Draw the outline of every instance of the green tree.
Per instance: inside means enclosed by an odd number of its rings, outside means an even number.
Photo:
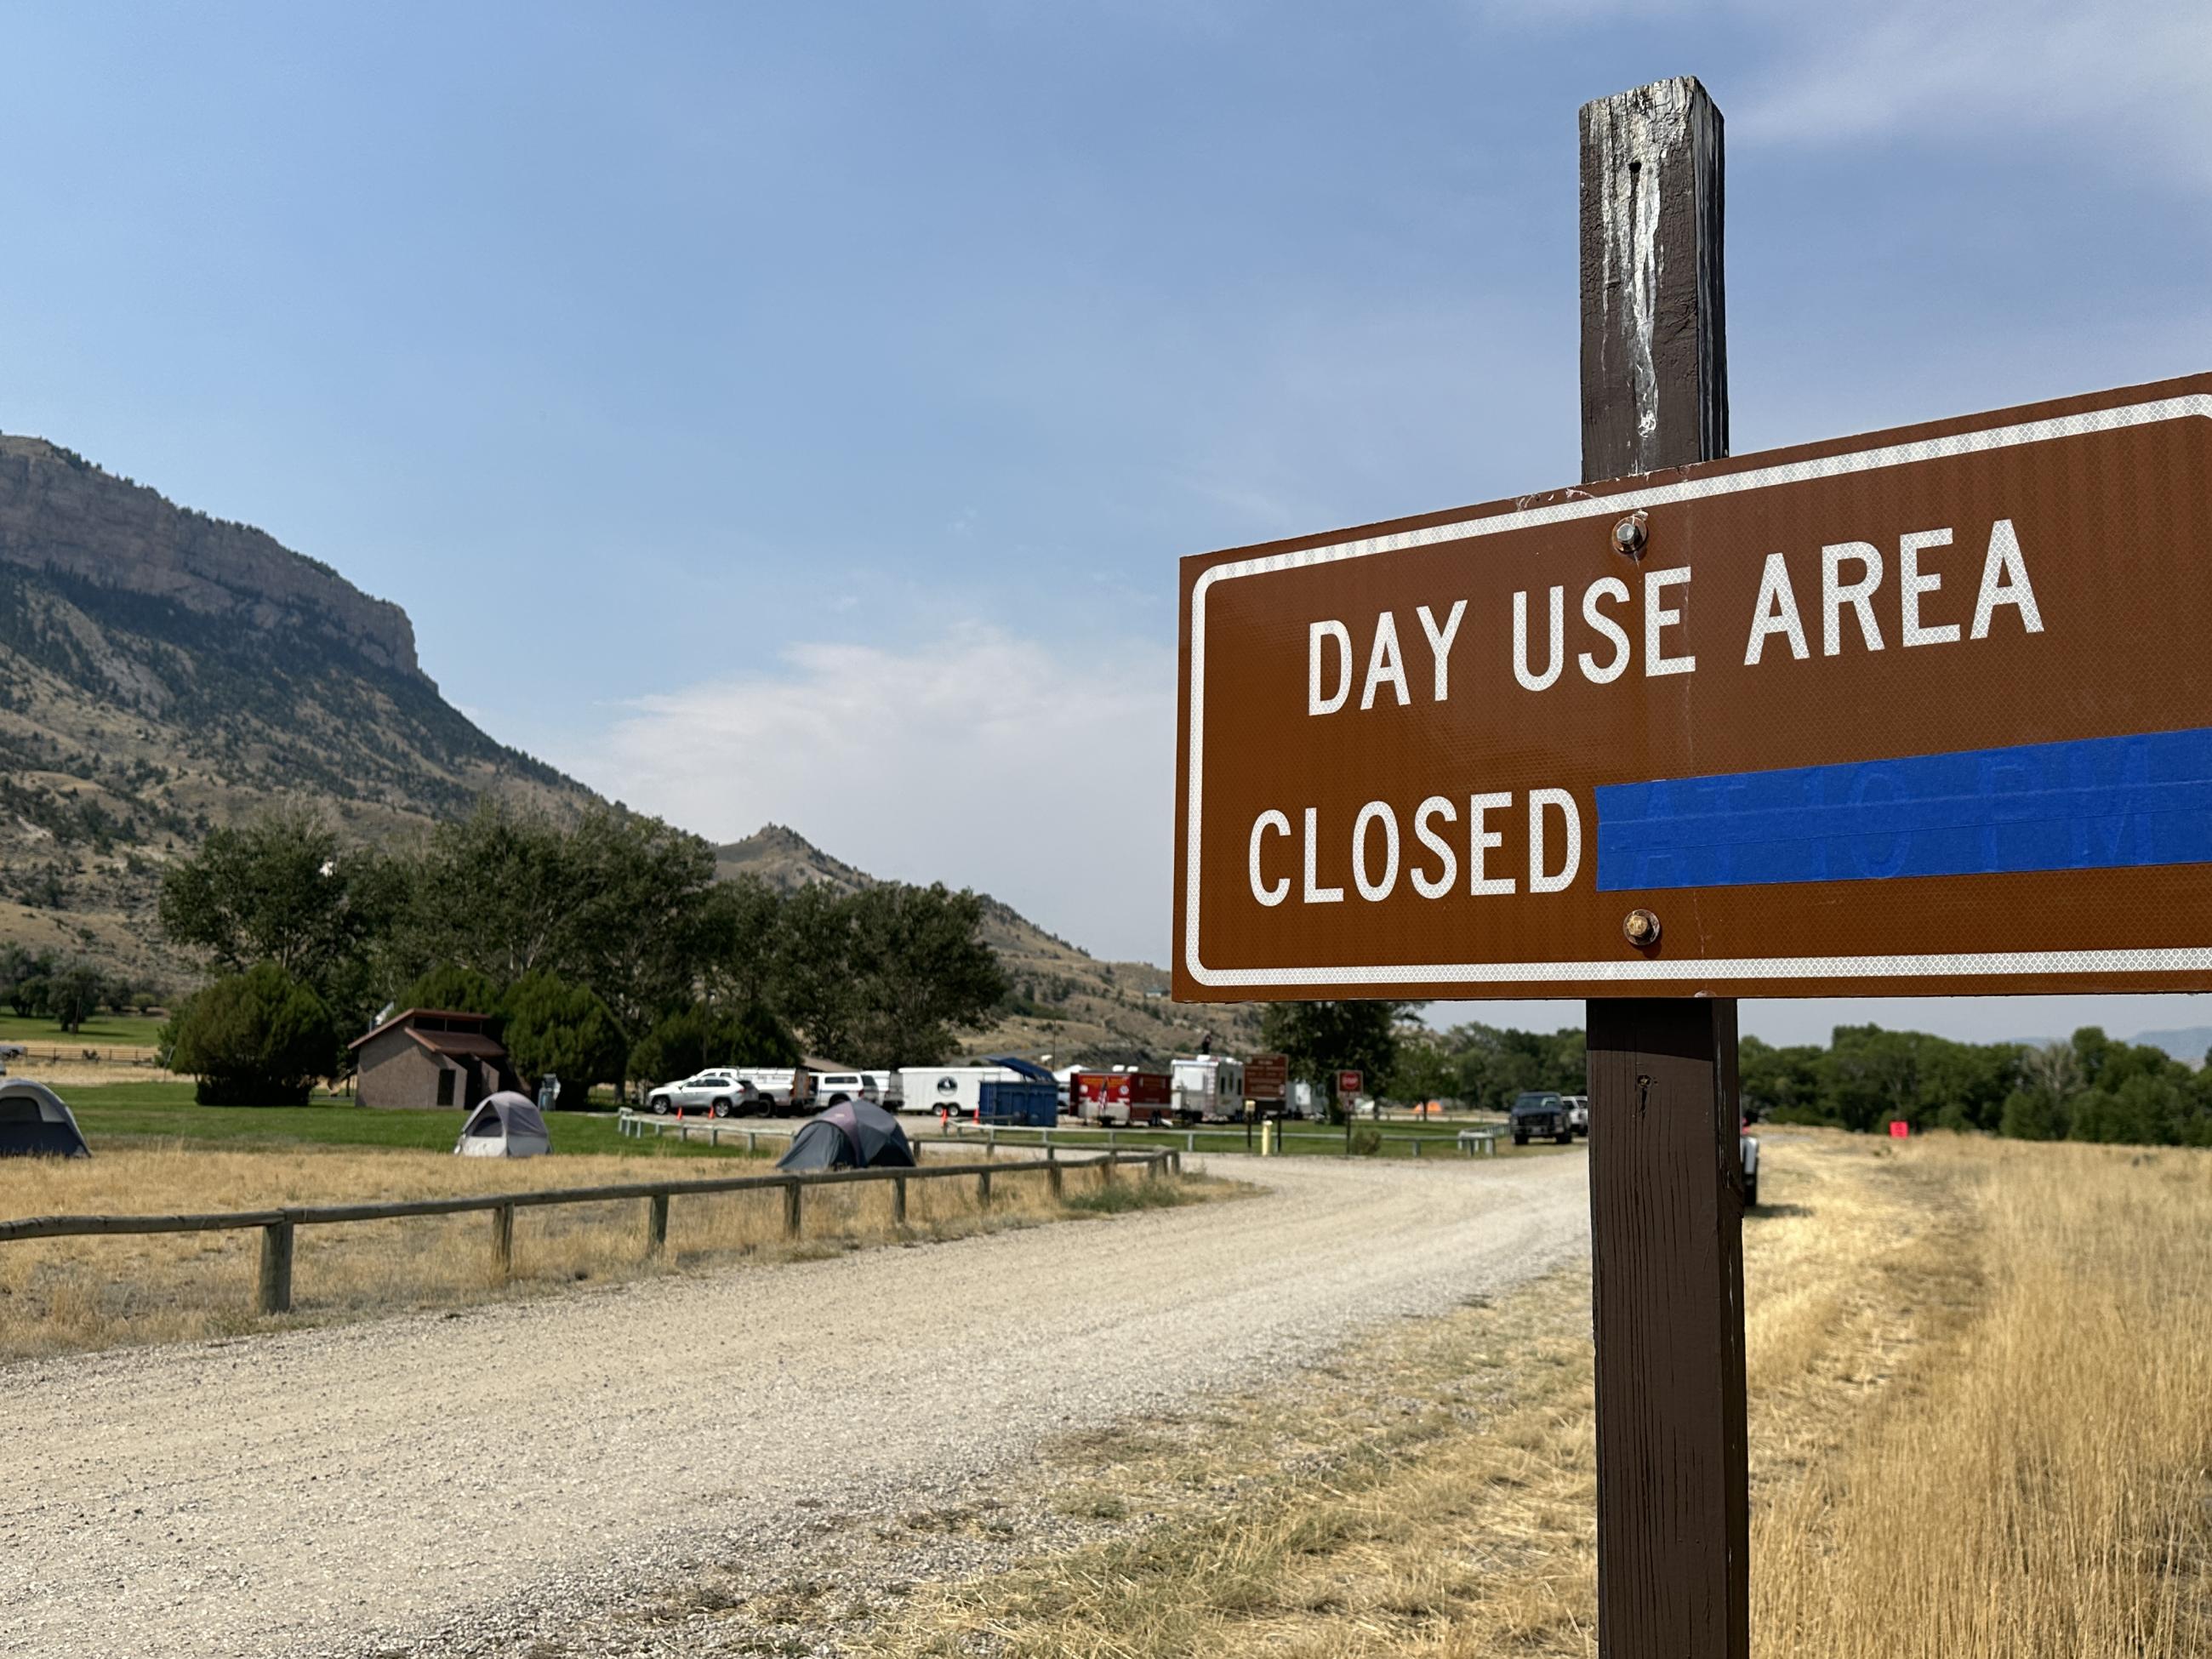
[[[57,972],[48,982],[46,999],[47,1012],[65,1032],[76,1033],[86,1020],[98,1012],[104,985],[100,972],[88,964],[76,963]]]
[[[446,963],[417,977],[397,999],[400,1008],[443,1009],[451,1012],[494,1015],[501,1012],[501,996],[500,987],[487,975],[476,969]]]
[[[664,1017],[631,1048],[627,1066],[629,1077],[653,1083],[666,1082],[690,1075],[710,1066],[785,1067],[797,1065],[801,1054],[797,1039],[772,1011],[759,1004],[749,1004],[735,1010],[717,1011],[700,1003]]]
[[[715,884],[705,902],[701,930],[706,941],[702,956],[711,966],[712,986],[716,1000],[741,1006],[750,1003],[775,1006],[778,994],[778,969],[787,925],[785,896],[750,872]]]
[[[171,1067],[196,1076],[200,1103],[231,1105],[304,1105],[315,1079],[331,1074],[338,1041],[326,1007],[313,991],[272,963],[262,963],[240,974],[224,976],[188,999],[160,1034]]]
[[[1565,1093],[1582,1093],[1588,1081],[1584,1034],[1577,1028],[1565,1028],[1547,1035],[1470,1023],[1453,1029],[1442,1037],[1456,1075],[1455,1095],[1463,1103],[1479,1109],[1504,1111],[1516,1094],[1531,1090],[1554,1090]]]
[[[450,963],[509,986],[536,970],[550,973],[597,994],[628,1036],[647,1029],[657,1017],[694,999],[708,944],[708,897],[714,881],[713,848],[701,838],[620,808],[594,808],[570,826],[487,800],[465,821],[439,827],[413,862],[410,898],[391,952],[400,978]]]
[[[848,1010],[849,1064],[884,1068],[942,1063],[954,1051],[954,1029],[981,1027],[1010,988],[996,956],[981,939],[982,902],[973,892],[889,883],[872,886],[848,896],[846,971],[856,999]],[[848,1059],[848,1050],[823,1046],[817,1051]]]
[[[34,1018],[45,1016],[48,1012],[49,981],[42,975],[31,974],[17,981],[12,988],[9,1000],[13,1011],[21,1018]]]
[[[1401,1040],[1397,1060],[1382,1090],[1389,1099],[1414,1103],[1457,1096],[1460,1073],[1452,1056],[1437,1037],[1419,1036]]]
[[[331,828],[305,809],[280,809],[243,826],[210,830],[196,854],[165,872],[158,908],[161,930],[173,943],[200,950],[220,973],[235,974],[264,961],[310,987],[342,1024],[362,1024],[376,1000],[371,988],[373,950],[391,926],[404,897],[404,872],[372,850],[343,848]]]
[[[2062,1103],[2045,1090],[2033,1088],[2015,1090],[2004,1101],[2000,1119],[1999,1133],[2008,1138],[2028,1140],[2050,1140],[2064,1137],[2066,1128]]]
[[[1820,1064],[1824,1050],[1817,1044],[1777,1047],[1754,1036],[1744,1036],[1739,1043],[1739,1091],[1747,1112],[1753,1117],[1773,1117],[1786,1122],[1829,1122],[1825,1112],[1820,1087]]]
[[[524,975],[498,1001],[504,1020],[504,1040],[515,1068],[532,1085],[550,1073],[561,1079],[560,1107],[581,1109],[594,1083],[622,1084],[629,1048],[605,1005],[589,988],[567,984],[543,971]]]
[[[1330,1102],[1331,1121],[1341,1121],[1342,1111],[1334,1097],[1334,1085],[1337,1072],[1358,1069],[1373,1085],[1379,1085],[1395,1069],[1401,1042],[1397,1018],[1410,1005],[1389,1001],[1270,1002],[1263,1011],[1261,1023],[1262,1047],[1285,1054],[1292,1075],[1315,1085]]]

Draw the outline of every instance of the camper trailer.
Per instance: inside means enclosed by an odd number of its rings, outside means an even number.
[[[1243,1110],[1243,1064],[1237,1060],[1203,1054],[1194,1057],[1180,1057],[1170,1061],[1174,1109],[1178,1118],[1185,1121],[1236,1120],[1242,1117]]]
[[[1169,1073],[1119,1070],[1109,1072],[1078,1071],[1070,1078],[1070,1109],[1083,1121],[1117,1126],[1167,1122],[1174,1116],[1173,1084]]]

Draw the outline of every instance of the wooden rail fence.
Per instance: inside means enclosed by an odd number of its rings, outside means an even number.
[[[1193,1129],[1182,1127],[1072,1128],[954,1123],[944,1131],[908,1133],[912,1144],[981,1144],[988,1152],[1001,1146],[1016,1149],[1119,1146],[1122,1136],[1137,1146],[1181,1144],[1180,1151],[1195,1154],[1205,1142],[1216,1150],[1253,1150],[1258,1143],[1242,1128]],[[632,1138],[663,1138],[672,1132],[680,1139],[701,1139],[715,1146],[743,1141],[749,1152],[758,1152],[763,1135],[772,1143],[787,1141],[789,1132],[739,1127],[711,1119],[694,1120],[623,1109],[617,1113],[617,1133]],[[1447,1148],[1468,1157],[1497,1155],[1498,1142],[1510,1133],[1503,1127],[1478,1127],[1442,1130],[1431,1134],[1382,1134],[1383,1145],[1410,1146],[1413,1158],[1422,1158],[1425,1148]],[[1326,1142],[1340,1147],[1344,1138],[1339,1131],[1284,1131],[1281,1141]]]
[[[0,1220],[0,1242],[70,1237],[262,1230],[256,1311],[277,1315],[291,1310],[295,1237],[297,1227],[489,1212],[494,1265],[502,1277],[512,1269],[514,1212],[526,1207],[643,1200],[647,1204],[647,1254],[658,1254],[665,1247],[671,1201],[675,1197],[779,1189],[783,1196],[783,1231],[787,1239],[802,1237],[805,1191],[812,1188],[889,1182],[895,1224],[905,1223],[908,1182],[974,1178],[980,1207],[989,1208],[994,1176],[1042,1172],[1057,1198],[1067,1168],[1098,1168],[1108,1182],[1115,1180],[1119,1164],[1143,1165],[1147,1180],[1181,1172],[1181,1155],[1172,1149],[1109,1150],[1092,1158],[830,1170],[540,1190],[424,1200],[181,1215],[67,1215]]]

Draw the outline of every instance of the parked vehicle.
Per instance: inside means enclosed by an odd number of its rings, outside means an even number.
[[[1083,1121],[1121,1126],[1168,1121],[1174,1115],[1173,1080],[1169,1073],[1131,1071],[1095,1072],[1077,1071],[1071,1079],[1071,1111]]]
[[[1515,1146],[1527,1146],[1534,1137],[1549,1138],[1561,1145],[1571,1144],[1572,1138],[1565,1097],[1554,1091],[1526,1091],[1517,1096],[1510,1110],[1510,1130]]]
[[[1587,1137],[1589,1125],[1589,1103],[1587,1097],[1580,1095],[1563,1096],[1566,1107],[1571,1135]]]
[[[817,1110],[826,1106],[844,1104],[854,1099],[866,1099],[873,1103],[879,1103],[879,1091],[869,1082],[866,1074],[856,1072],[823,1072],[812,1075],[811,1108]]]
[[[933,1112],[948,1109],[958,1116],[972,1116],[981,1109],[981,1085],[984,1080],[1019,1081],[1020,1074],[1011,1068],[997,1065],[902,1068],[900,1078],[906,1110]]]
[[[1176,1115],[1184,1121],[1241,1120],[1243,1111],[1244,1066],[1240,1060],[1203,1054],[1194,1057],[1177,1057],[1171,1061],[1172,1091]]]
[[[789,1066],[738,1066],[737,1074],[756,1110],[781,1118],[792,1109],[792,1091],[799,1082],[799,1073]]]
[[[903,1094],[900,1073],[894,1070],[865,1071],[860,1074],[874,1092],[871,1097],[885,1109],[895,1113],[903,1109]]]
[[[749,1091],[741,1073],[731,1068],[711,1068],[683,1079],[654,1087],[648,1092],[647,1104],[651,1112],[662,1116],[681,1112],[707,1112],[716,1117],[727,1118],[745,1109]]]
[[[1743,1175],[1744,1206],[1748,1210],[1758,1206],[1759,1158],[1759,1143],[1757,1138],[1747,1133],[1741,1133],[1740,1137],[1740,1153]]]

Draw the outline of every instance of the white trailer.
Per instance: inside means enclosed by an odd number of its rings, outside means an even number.
[[[933,1114],[948,1108],[957,1115],[971,1116],[981,1110],[981,1085],[987,1080],[1017,1082],[1024,1080],[1019,1073],[1008,1067],[993,1065],[902,1068],[899,1076],[903,1098],[902,1110]]]
[[[1241,1060],[1207,1054],[1173,1059],[1170,1068],[1174,1106],[1178,1116],[1185,1120],[1217,1121],[1242,1118],[1244,1110],[1244,1066]]]

